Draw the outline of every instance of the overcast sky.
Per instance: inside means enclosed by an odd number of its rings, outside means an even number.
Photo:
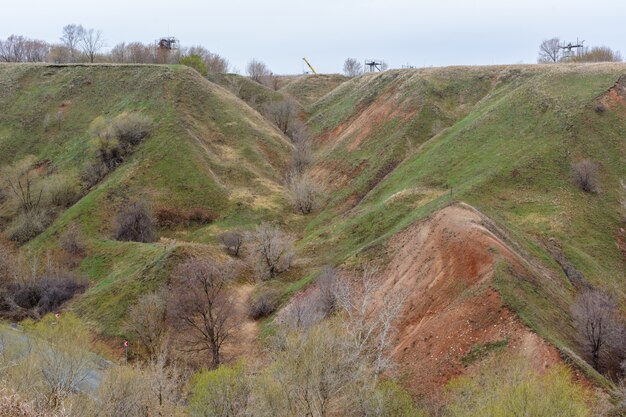
[[[306,56],[318,72],[340,72],[345,57],[383,59],[393,68],[408,64],[419,67],[464,64],[507,64],[536,62],[538,46],[542,39],[557,36],[566,41],[586,40],[586,45],[606,45],[626,53],[626,0],[524,0],[377,0],[256,0],[206,0],[202,1],[184,0],[111,0],[96,2],[81,0],[0,0],[0,38],[18,34],[57,43],[63,26],[69,23],[79,23],[102,31],[108,48],[122,41],[152,42],[159,37],[168,35],[177,37],[183,46],[200,44],[228,59],[232,66],[243,72],[247,62],[252,56],[263,61],[276,73],[291,74],[303,72],[302,56]]]

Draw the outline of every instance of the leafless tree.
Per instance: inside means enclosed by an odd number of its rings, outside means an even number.
[[[301,174],[294,173],[287,179],[287,185],[291,202],[295,210],[299,211],[302,214],[310,214],[318,205],[321,194],[321,188],[317,182],[311,177],[309,173],[305,172]]]
[[[230,264],[218,265],[210,260],[202,259],[191,259],[180,266],[176,269],[170,287],[168,303],[168,313],[170,317],[185,333],[192,351],[209,351],[211,356],[211,365],[214,369],[221,364],[221,350],[224,343],[228,341],[236,324],[235,319],[235,302],[229,290],[229,286],[235,274],[234,267]]]
[[[156,293],[149,293],[144,295],[129,309],[127,323],[127,328],[135,337],[147,355],[150,360],[155,359],[163,341],[166,328],[165,324],[166,302],[160,294]]]
[[[598,289],[589,289],[583,291],[578,297],[572,308],[572,314],[582,347],[591,358],[592,365],[596,370],[600,371],[608,365],[607,361],[613,359],[608,356],[614,353],[615,348],[621,348],[624,328],[618,317],[618,304],[610,294]]]
[[[22,173],[15,179],[8,178],[7,181],[10,188],[13,193],[18,200],[22,210],[27,213],[33,212],[39,209],[43,192],[43,188],[39,190],[39,193],[33,190],[32,185],[32,181],[27,170],[26,172]]]
[[[292,151],[291,158],[291,171],[296,174],[300,175],[304,174],[306,170],[310,165],[313,160],[313,153],[311,148],[310,141],[299,141],[294,143],[294,147]]]
[[[20,62],[24,61],[25,53],[25,47],[26,39],[22,36],[10,35],[5,41],[0,40],[0,61],[9,62]]]
[[[82,33],[80,38],[79,43],[83,52],[88,58],[90,63],[94,63],[97,53],[101,50],[104,45],[104,42],[102,38],[102,34],[100,30],[89,29],[85,29]]]
[[[339,280],[339,272],[331,266],[325,266],[316,281],[319,293],[319,303],[322,310],[327,316],[335,312],[338,308],[337,291],[337,287]]]
[[[288,99],[280,101],[275,101],[267,103],[264,107],[264,112],[267,118],[274,122],[279,129],[284,133],[287,134],[295,120],[297,120],[298,114],[298,105],[294,100]]]
[[[258,226],[254,232],[249,235],[248,239],[251,243],[252,259],[261,279],[270,279],[274,278],[279,274],[289,269],[293,258],[293,244],[295,239],[288,234],[282,231],[276,226],[265,222]]]
[[[541,44],[540,43],[538,62],[541,63],[557,63],[560,59],[561,55],[560,42],[559,38],[555,37],[550,39],[543,40]]]
[[[584,159],[579,162],[573,164],[572,166],[574,183],[582,190],[589,193],[594,193],[598,191],[598,165],[590,159]]]
[[[361,63],[357,59],[353,58],[347,58],[344,62],[343,71],[346,76],[351,78],[359,75],[363,72],[363,68]]]
[[[366,265],[355,280],[342,279],[337,282],[336,289],[336,297],[338,308],[346,314],[344,326],[350,340],[350,350],[355,358],[369,358],[374,365],[375,375],[379,375],[391,366],[391,361],[389,354],[395,329],[395,323],[402,311],[406,295],[396,290],[391,290],[382,295],[378,293],[378,269],[370,265]]]
[[[75,62],[78,57],[78,49],[82,39],[84,35],[85,30],[82,25],[70,24],[64,26],[62,30],[62,35],[60,39],[62,43],[67,49],[69,52],[69,56],[70,60]]]
[[[225,232],[218,236],[218,240],[222,243],[227,252],[233,256],[239,256],[241,248],[244,242],[244,238],[242,234],[237,232]]]
[[[0,40],[0,62],[43,62],[46,60],[50,47],[46,42],[39,40],[25,38],[24,36],[11,35],[5,40]]]
[[[269,76],[271,72],[268,68],[265,63],[262,62],[255,59],[253,59],[246,65],[246,71],[248,75],[252,80],[262,84],[263,79]]]

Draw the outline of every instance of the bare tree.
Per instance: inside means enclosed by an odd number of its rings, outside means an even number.
[[[165,323],[166,303],[162,296],[157,293],[149,293],[144,295],[130,308],[128,313],[127,328],[135,337],[147,355],[150,360],[154,359],[159,351],[162,343],[166,328]]]
[[[298,141],[294,143],[294,147],[292,151],[291,158],[291,171],[298,175],[302,175],[310,165],[313,160],[313,153],[311,148],[310,141],[307,140],[303,141]]]
[[[225,232],[218,236],[218,240],[222,243],[227,252],[233,256],[239,256],[241,248],[243,244],[244,239],[242,234],[237,232]]]
[[[253,257],[254,265],[258,272],[261,279],[272,279],[282,272],[288,270],[291,265],[293,255],[293,248],[294,238],[286,233],[282,232],[279,228],[269,223],[265,222],[258,226],[254,232],[249,235]]]
[[[228,288],[235,274],[234,267],[230,264],[218,265],[209,260],[201,259],[192,259],[179,266],[175,271],[169,293],[168,306],[168,312],[171,318],[185,333],[192,351],[209,351],[211,356],[211,365],[214,369],[221,364],[221,350],[224,343],[229,340],[236,323],[234,319],[235,311],[234,307],[235,302]]]
[[[101,50],[104,45],[104,42],[102,38],[102,34],[100,30],[88,29],[83,30],[80,38],[79,43],[83,52],[88,58],[90,63],[94,63],[97,53]]]
[[[262,84],[263,79],[271,75],[271,71],[268,68],[265,63],[262,62],[255,59],[253,59],[246,65],[246,71],[248,75],[252,80]]]
[[[363,68],[361,63],[357,59],[353,58],[347,58],[344,62],[343,71],[346,76],[351,78],[359,75],[363,72]]]
[[[83,38],[85,30],[82,25],[70,24],[64,26],[62,30],[62,35],[60,39],[64,47],[66,47],[69,52],[69,56],[70,60],[75,62],[78,56],[78,48],[82,38]]]
[[[317,207],[321,194],[321,187],[311,177],[307,172],[300,174],[292,174],[287,181],[287,185],[291,202],[294,208],[302,214],[309,214]]]
[[[11,35],[5,40],[0,40],[0,62],[43,62],[46,60],[50,47],[46,42],[39,40],[25,38],[24,36]]]
[[[402,310],[407,295],[393,289],[383,294],[378,293],[378,269],[370,265],[366,265],[359,276],[354,280],[341,279],[336,283],[336,298],[339,309],[345,313],[344,327],[350,339],[350,350],[355,358],[368,358],[374,365],[375,375],[379,375],[391,366],[391,361],[389,354],[393,336],[396,330],[394,326]]]
[[[543,40],[541,44],[540,43],[538,62],[541,63],[556,63],[561,59],[560,39],[556,37],[549,39]]]
[[[597,177],[598,167],[596,163],[589,159],[584,159],[579,162],[572,165],[574,183],[582,190],[589,193],[594,193],[598,191],[598,179]]]
[[[294,100],[288,99],[280,101],[275,101],[267,103],[264,107],[264,111],[267,118],[274,122],[281,131],[286,134],[289,132],[292,125],[298,116],[298,105]]]
[[[339,280],[339,274],[337,270],[331,266],[325,266],[316,281],[319,293],[319,303],[325,315],[329,315],[335,312],[339,307],[337,297],[337,287]]]
[[[578,297],[572,308],[572,314],[581,344],[587,354],[591,357],[591,361],[594,368],[599,371],[606,367],[609,356],[622,341],[623,327],[618,318],[618,304],[610,294],[598,289],[589,289],[583,291]]]
[[[0,40],[0,61],[9,62],[20,62],[24,61],[26,45],[26,40],[23,36],[11,35],[4,41]]]

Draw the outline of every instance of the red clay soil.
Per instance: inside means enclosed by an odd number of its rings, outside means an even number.
[[[377,97],[373,102],[362,108],[356,111],[354,115],[317,139],[318,143],[323,143],[325,147],[332,149],[340,143],[348,140],[352,140],[347,146],[348,151],[352,152],[358,148],[362,141],[369,137],[374,130],[386,122],[398,118],[407,123],[417,112],[420,108],[413,106],[403,106],[400,100],[400,94],[390,89]]]
[[[537,369],[544,369],[560,361],[559,353],[521,323],[512,312],[503,306],[499,295],[490,285],[496,261],[502,258],[514,268],[523,268],[524,262],[513,250],[488,229],[481,214],[469,206],[462,204],[442,209],[431,217],[410,227],[393,238],[388,245],[388,252],[394,254],[385,274],[380,291],[398,290],[408,295],[399,328],[394,355],[410,391],[417,396],[435,397],[450,379],[467,371],[461,360],[476,345],[508,339],[507,351],[512,354],[526,356]]]

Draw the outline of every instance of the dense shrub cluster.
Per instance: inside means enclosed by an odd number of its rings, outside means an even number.
[[[86,164],[83,171],[82,178],[88,186],[93,186],[109,172],[121,164],[133,151],[136,146],[149,135],[153,127],[153,123],[150,118],[137,113],[124,112],[111,119],[107,119],[101,116],[92,121],[89,130],[93,140],[97,161],[91,161]]]

